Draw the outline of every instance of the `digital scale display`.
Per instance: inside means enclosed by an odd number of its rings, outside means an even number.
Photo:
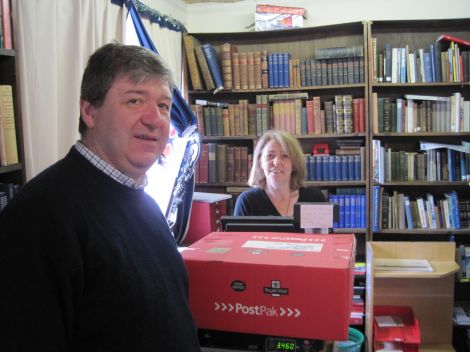
[[[268,337],[266,340],[266,352],[287,352],[296,351],[297,346],[296,341],[296,340],[285,338]]]

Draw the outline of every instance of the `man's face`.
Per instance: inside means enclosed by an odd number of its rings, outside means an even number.
[[[81,110],[82,116],[88,128],[83,140],[86,146],[103,159],[122,172],[136,180],[140,179],[150,167],[161,155],[167,143],[169,132],[169,123],[172,100],[171,92],[167,81],[161,77],[156,77],[136,84],[131,81],[128,76],[123,76],[116,79],[106,95],[104,102],[100,107],[91,106],[87,101],[81,101]]]

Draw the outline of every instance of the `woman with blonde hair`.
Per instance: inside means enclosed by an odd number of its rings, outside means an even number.
[[[240,194],[237,199],[234,212],[234,216],[261,216],[265,215],[282,216],[292,216],[295,202],[326,202],[325,197],[317,187],[304,187],[304,180],[306,171],[304,155],[297,139],[287,132],[278,130],[270,130],[265,132],[258,142],[254,151],[253,162],[248,183],[252,188]]]

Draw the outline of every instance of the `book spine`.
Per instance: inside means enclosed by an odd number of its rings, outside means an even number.
[[[218,58],[214,47],[210,44],[204,44],[202,47],[209,69],[214,82],[215,88],[214,93],[218,91],[223,90],[224,88],[222,77],[222,72],[220,67]]]
[[[4,143],[5,147],[6,165],[18,163],[18,154],[15,123],[14,108],[13,99],[12,86],[8,85],[0,85],[0,113],[3,130]]]

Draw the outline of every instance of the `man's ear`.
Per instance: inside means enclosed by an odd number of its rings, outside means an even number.
[[[87,126],[89,128],[90,128],[94,127],[95,121],[95,111],[96,111],[93,105],[89,102],[85,100],[81,99],[80,102],[80,110],[82,119]]]

